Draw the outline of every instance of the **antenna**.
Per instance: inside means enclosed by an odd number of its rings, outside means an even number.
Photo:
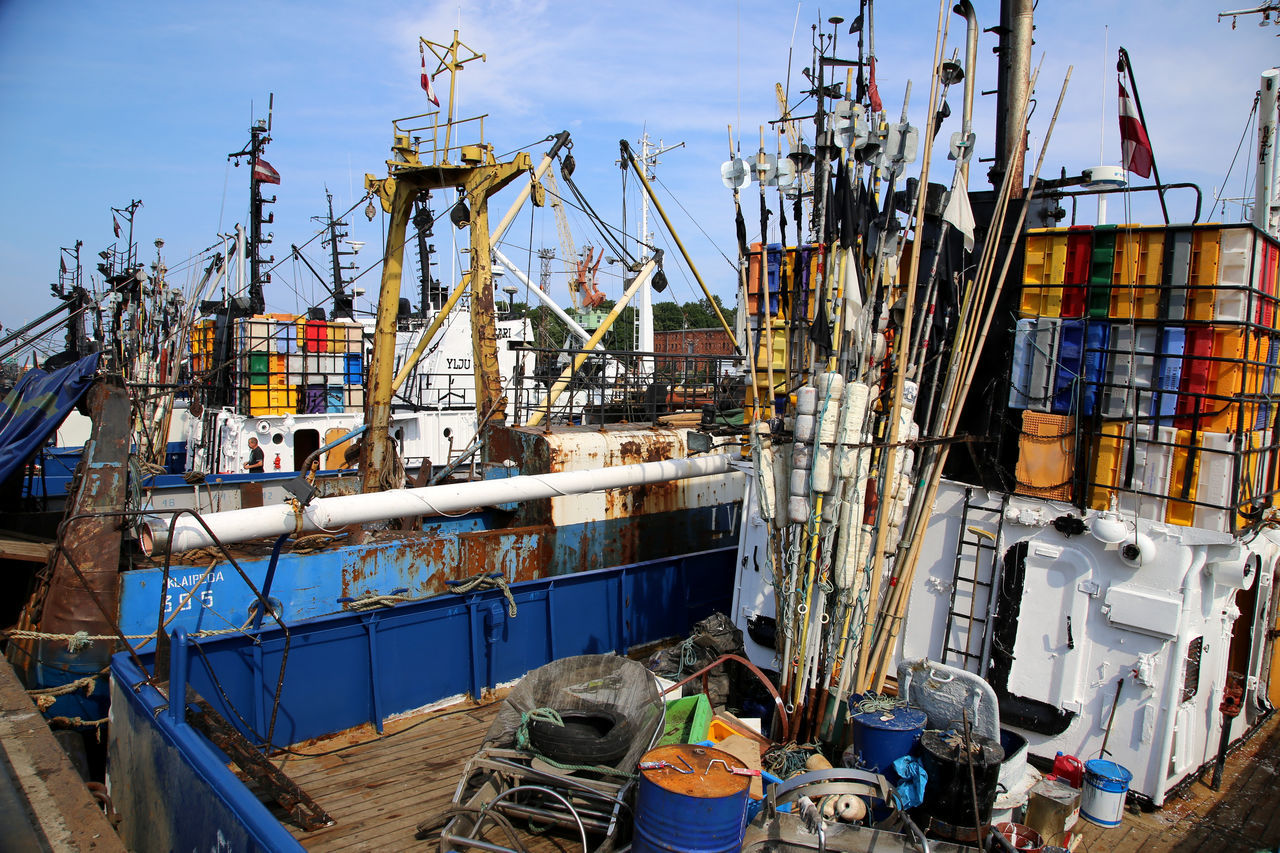
[[[273,106],[274,93],[269,93],[268,117],[267,126],[267,132],[270,133],[272,128]]]

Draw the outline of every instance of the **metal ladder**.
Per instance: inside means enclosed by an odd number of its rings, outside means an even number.
[[[992,628],[1002,567],[999,549],[1003,521],[1004,499],[995,508],[973,500],[974,487],[966,487],[941,658],[941,663],[954,665],[985,678],[989,664],[992,640]]]

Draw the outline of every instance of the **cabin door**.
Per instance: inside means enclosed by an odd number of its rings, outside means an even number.
[[[320,448],[319,432],[314,429],[300,429],[293,432],[293,456],[294,470],[301,471],[307,457]]]
[[[353,443],[349,440],[337,446],[326,452],[324,462],[322,467],[326,470],[338,470],[346,468],[345,457],[347,451]],[[326,431],[325,438],[325,444],[329,444],[346,434],[351,430],[342,428],[331,428]]]

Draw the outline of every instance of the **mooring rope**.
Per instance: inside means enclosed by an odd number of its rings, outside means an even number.
[[[467,579],[455,582],[449,587],[449,591],[456,594],[464,594],[477,590],[482,591],[497,588],[501,590],[508,603],[508,614],[510,618],[517,618],[517,605],[506,578],[501,575],[480,574]]]

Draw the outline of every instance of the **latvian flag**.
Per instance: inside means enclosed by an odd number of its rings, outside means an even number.
[[[1119,124],[1122,147],[1122,165],[1124,169],[1145,178],[1150,176],[1153,164],[1153,153],[1146,130],[1123,84],[1119,83]]]
[[[255,182],[273,184],[281,184],[281,179],[279,173],[265,160],[260,158],[256,162],[254,166],[253,178]]]
[[[432,82],[432,77],[427,71],[425,61],[425,55],[422,56],[421,79],[421,86],[428,98],[435,106],[439,107],[440,103]]]

